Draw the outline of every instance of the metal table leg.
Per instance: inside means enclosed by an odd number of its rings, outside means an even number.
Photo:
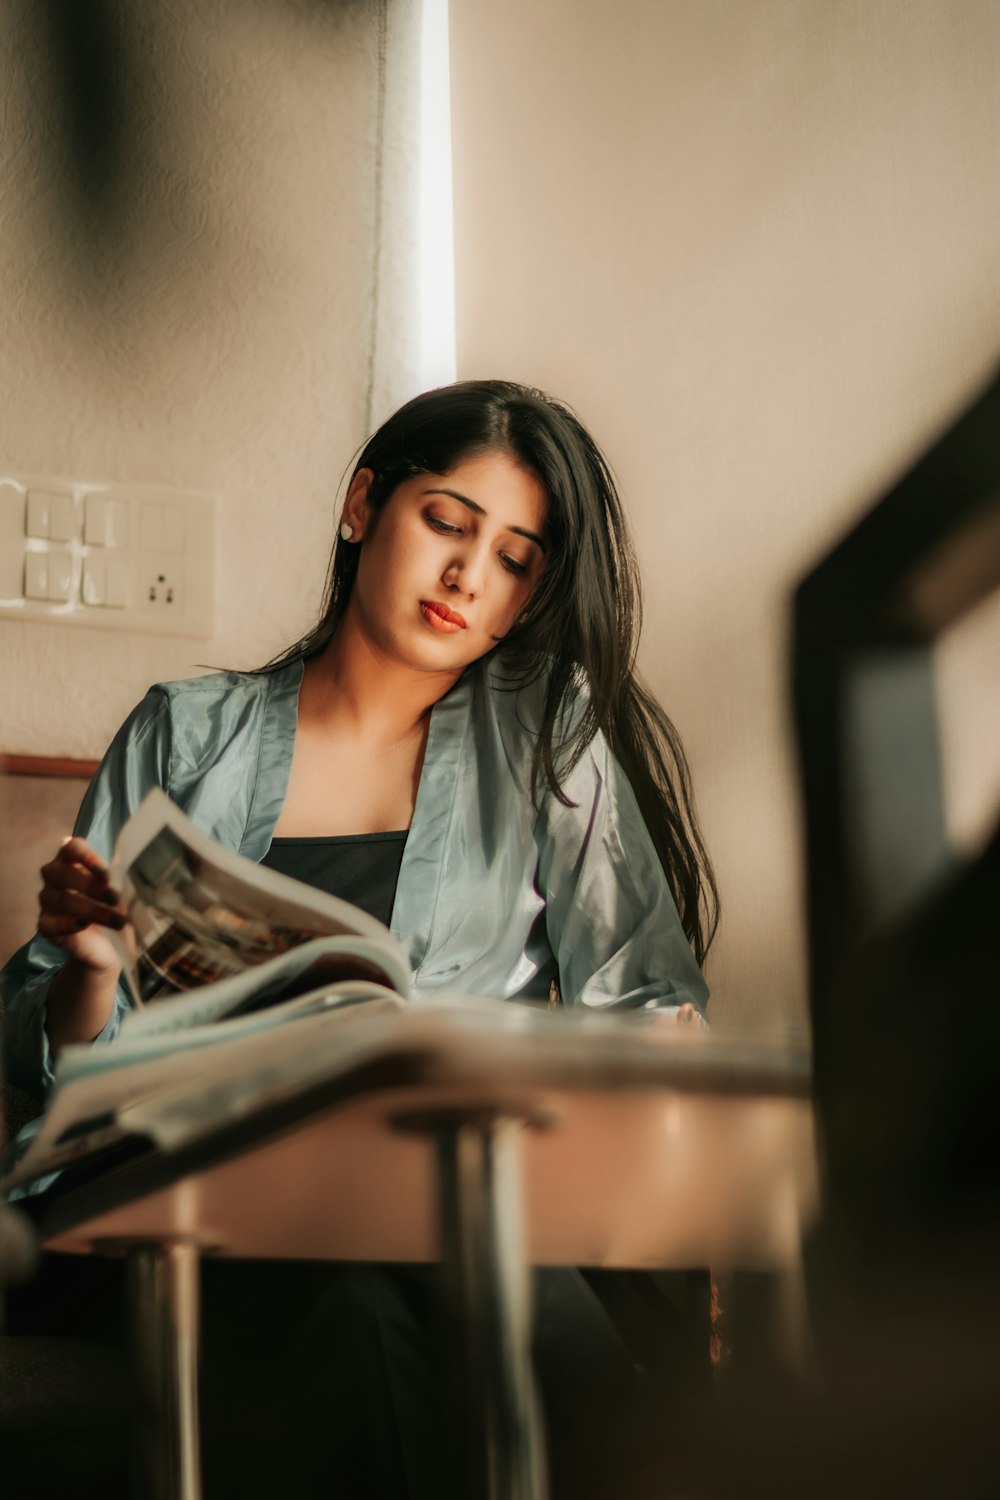
[[[202,1500],[198,1408],[199,1248],[189,1243],[132,1246],[127,1247],[129,1296],[135,1382],[136,1416],[133,1437],[133,1493],[137,1500]]]
[[[545,1500],[547,1488],[543,1433],[530,1353],[531,1324],[530,1277],[523,1250],[520,1141],[525,1121],[499,1115],[493,1117],[436,1119],[443,1256],[455,1284],[465,1328],[470,1417],[476,1427],[477,1500]]]

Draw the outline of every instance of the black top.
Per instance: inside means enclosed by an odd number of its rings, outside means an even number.
[[[352,903],[389,926],[408,830],[353,836],[274,838],[261,864]]]

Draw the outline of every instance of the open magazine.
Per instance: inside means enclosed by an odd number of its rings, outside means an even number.
[[[0,1182],[1,1191],[112,1145],[132,1128],[153,1099],[196,1087],[200,1078],[216,1083],[282,1068],[294,1054],[330,1036],[324,1018],[396,1011],[410,999],[411,970],[405,953],[383,924],[354,906],[229,851],[199,830],[161,790],[152,790],[122,829],[111,858],[110,882],[121,892],[131,923],[122,933],[112,933],[134,1006],[123,1019],[118,1037],[106,1045],[65,1046],[55,1066],[56,1089],[37,1135],[14,1170]]]
[[[111,933],[122,958],[124,976],[139,1012],[129,1019],[134,1030],[152,1031],[214,1020],[235,1012],[251,993],[265,993],[268,1005],[281,997],[283,974],[298,991],[343,980],[366,980],[409,995],[410,970],[405,954],[383,924],[354,906],[229,851],[201,831],[158,789],[151,791],[122,830],[112,855],[110,880],[122,895],[132,925],[121,934]],[[193,991],[198,996],[159,1010],[156,1019],[144,1017],[143,1006]]]

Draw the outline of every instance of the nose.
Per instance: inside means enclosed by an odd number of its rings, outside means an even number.
[[[485,586],[486,574],[486,552],[484,548],[470,547],[455,554],[442,576],[442,580],[446,587],[471,599],[481,595]]]

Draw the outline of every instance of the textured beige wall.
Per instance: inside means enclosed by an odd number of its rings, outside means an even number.
[[[622,482],[637,534],[648,596],[643,669],[684,735],[725,901],[724,931],[709,966],[716,1018],[801,1017],[805,1008],[798,815],[785,683],[787,604],[794,581],[950,419],[1000,360],[1000,9],[993,0],[876,0],[864,5],[838,0],[506,0],[451,0],[459,374],[498,374],[541,384],[571,401],[604,445]],[[953,721],[944,745],[955,834],[974,842],[986,803],[998,801],[1000,609],[984,610],[942,648],[942,695]]]
[[[375,420],[415,389],[417,2],[392,0],[388,13],[379,336],[373,373],[369,368],[375,224],[378,4],[319,5],[302,0],[184,0],[112,8],[122,20],[129,128],[121,219],[102,214],[96,243],[87,239],[60,176],[54,93],[39,32],[42,8],[24,0],[0,8],[0,470],[204,488],[219,494],[218,632],[206,642],[0,621],[0,749],[46,754],[99,755],[121,719],[152,681],[190,673],[197,663],[258,664],[302,631],[319,605],[339,476],[365,432],[365,396],[371,376]]]

